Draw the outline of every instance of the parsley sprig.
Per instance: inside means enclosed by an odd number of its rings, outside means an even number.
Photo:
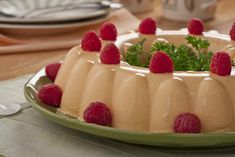
[[[188,36],[184,39],[186,39],[189,45],[190,43],[192,46],[193,47],[198,51],[200,52],[201,50],[206,49],[209,47],[210,43],[209,44],[208,40],[203,39],[199,38],[197,38],[194,36]]]
[[[181,46],[176,47],[174,44],[162,42],[160,41],[153,44],[151,48],[151,52],[145,52],[143,48],[143,45],[145,41],[145,39],[135,44],[128,48],[127,52],[124,58],[130,65],[138,66],[143,67],[148,67],[152,54],[157,51],[164,51],[170,56],[174,63],[174,70],[177,71],[209,71],[210,69],[210,61],[212,56],[212,52],[208,52],[208,48],[210,44],[208,40],[202,39],[198,37],[192,36],[188,36],[186,37],[187,43],[189,45],[183,44],[179,45]]]
[[[139,42],[134,44],[130,47],[128,48],[126,53],[124,57],[125,61],[131,65],[142,67],[148,67],[150,60],[152,55],[148,52],[145,52],[143,49],[143,45],[146,40],[145,37],[143,40]]]

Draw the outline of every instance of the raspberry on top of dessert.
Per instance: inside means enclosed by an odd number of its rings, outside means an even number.
[[[39,98],[43,103],[59,107],[58,111],[70,116],[84,120],[84,122],[124,129],[137,131],[158,132],[192,133],[207,132],[227,132],[235,130],[235,99],[232,95],[235,88],[235,76],[232,70],[233,63],[232,60],[235,55],[234,36],[234,24],[230,31],[230,37],[223,35],[210,33],[204,31],[204,23],[199,19],[192,19],[188,24],[187,31],[157,31],[157,22],[151,18],[146,18],[140,23],[138,31],[133,33],[117,37],[117,30],[113,23],[104,23],[99,30],[99,36],[93,31],[88,31],[84,36],[80,45],[71,49],[65,58],[61,66],[59,64],[47,66],[46,71],[47,76],[53,81],[55,86],[50,85],[43,87],[38,94]]]

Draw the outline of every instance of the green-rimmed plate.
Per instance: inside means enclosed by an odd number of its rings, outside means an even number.
[[[235,132],[230,133],[204,134],[203,133],[197,134],[186,134],[164,133],[158,133],[138,132],[107,127],[90,124],[80,121],[76,119],[67,117],[63,115],[56,113],[56,108],[51,107],[45,105],[38,100],[37,95],[37,90],[43,85],[51,82],[45,75],[45,69],[42,69],[36,74],[26,83],[24,91],[27,101],[32,104],[33,107],[37,110],[44,116],[50,120],[57,123],[67,127],[82,131],[95,135],[112,139],[126,142],[135,144],[150,145],[154,146],[175,147],[181,148],[190,147],[222,147],[226,146],[235,145]]]

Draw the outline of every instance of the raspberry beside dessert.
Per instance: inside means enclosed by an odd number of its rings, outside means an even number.
[[[234,22],[231,29],[230,30],[229,35],[230,33],[230,38],[233,40],[235,40],[235,22]]]
[[[194,18],[188,23],[188,30],[190,34],[198,35],[202,35],[203,31],[204,31],[204,27],[203,23],[200,19]]]
[[[118,48],[117,48],[115,44],[111,43],[109,44],[107,44],[102,50],[100,54],[100,59],[101,63],[106,64],[119,64],[120,62],[120,52]]]
[[[86,122],[88,123],[92,123],[100,125],[109,126],[111,126],[112,122],[111,112],[109,108],[104,103],[98,102],[94,102],[92,103],[88,106],[84,112],[84,113],[83,117]]]
[[[211,60],[210,68],[211,72],[217,74],[221,76],[225,76],[230,75],[232,67],[231,60],[230,56],[225,52],[221,52],[223,51],[215,53],[212,57]]]
[[[100,51],[102,45],[100,39],[96,33],[95,31],[90,31],[86,32],[81,42],[81,46],[84,51]]]
[[[38,98],[44,103],[48,105],[55,106],[55,107],[59,107],[61,102],[62,94],[62,92],[60,88],[59,87],[59,86],[52,84],[48,84],[43,86],[42,87],[38,92]]]
[[[115,25],[111,23],[105,23],[101,25],[100,30],[100,38],[104,40],[106,40],[115,41],[117,37],[117,31]]]
[[[139,32],[142,34],[155,34],[156,32],[157,27],[156,22],[153,18],[147,17],[149,18],[146,18],[140,23],[139,28]]]
[[[173,71],[173,63],[171,59],[165,52],[159,51],[155,53],[152,57],[150,61],[149,68],[152,73],[172,73]]]
[[[61,63],[51,63],[53,64],[48,64],[45,69],[46,74],[49,79],[53,81],[54,81],[56,77],[58,72],[61,65]]]
[[[179,115],[178,115],[175,120],[174,123],[173,129],[175,133],[199,133],[201,129],[201,124],[200,120],[195,114],[189,113],[183,113]]]

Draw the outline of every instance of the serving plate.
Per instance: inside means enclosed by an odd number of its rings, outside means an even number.
[[[93,124],[89,124],[79,120],[65,116],[56,112],[56,108],[48,106],[42,103],[38,100],[37,93],[38,89],[45,84],[52,83],[45,75],[45,69],[43,68],[30,79],[26,84],[24,90],[25,96],[28,102],[45,117],[54,122],[64,126],[85,132],[91,134],[111,139],[125,142],[134,144],[149,145],[153,146],[174,147],[178,148],[207,147],[223,147],[228,146],[235,145],[235,132],[227,133],[210,133],[188,134],[164,133],[143,132],[139,132],[108,127]]]
[[[64,1],[58,0],[23,0],[1,0],[0,3],[0,22],[9,23],[14,24],[12,23],[25,24],[53,23],[73,21],[88,20],[92,18],[94,18],[104,16],[108,14],[110,10],[108,9],[86,8],[76,8],[72,9],[71,6],[78,6],[87,1],[85,0],[62,0]],[[52,12],[54,11],[46,10],[48,11],[44,13],[40,10],[51,8],[52,9],[57,7],[62,7],[62,9]],[[102,0],[93,0],[89,2],[99,2]],[[23,13],[24,14],[25,12],[25,16],[21,16],[19,15]],[[69,9],[65,9],[66,6],[71,8]],[[11,15],[12,13],[12,16],[8,16]],[[64,10],[63,8],[64,5]]]
[[[110,17],[108,14],[107,16],[103,16],[88,20],[78,21],[69,22],[63,23],[45,24],[36,24],[34,25],[18,24],[0,23],[0,27],[1,33],[5,34],[24,35],[24,36],[27,35],[50,35],[66,33],[71,32],[78,30],[82,27],[89,25],[98,24],[96,23],[101,23],[110,18]]]

